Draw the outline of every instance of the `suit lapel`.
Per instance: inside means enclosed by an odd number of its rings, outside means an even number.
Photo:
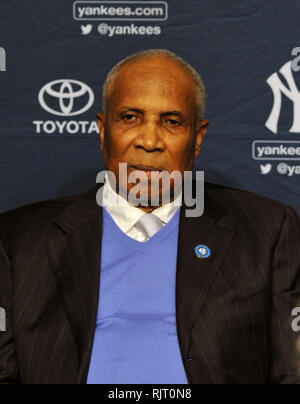
[[[94,189],[71,204],[54,222],[56,229],[54,238],[48,245],[48,253],[51,267],[54,272],[71,329],[78,349],[80,366],[76,383],[84,383],[88,370],[91,354],[96,321],[99,295],[102,224],[102,210],[96,203],[96,194]]]
[[[205,213],[201,217],[195,218],[189,218],[185,217],[185,206],[181,209],[180,228],[177,269],[176,305],[177,313],[178,335],[182,354],[184,359],[188,358],[190,337],[192,328],[201,310],[203,304],[209,292],[217,272],[228,248],[231,242],[233,231],[217,225],[217,221],[226,214],[226,210],[207,194],[205,195]],[[195,252],[195,248],[199,245],[205,245],[211,249],[211,257],[199,259]]]

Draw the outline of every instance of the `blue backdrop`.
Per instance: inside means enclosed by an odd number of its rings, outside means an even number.
[[[201,74],[206,84],[209,98],[207,116],[211,123],[202,151],[195,166],[206,171],[206,180],[248,190],[277,199],[294,206],[300,213],[300,70],[300,23],[300,0],[193,0],[98,2],[63,0],[0,0],[0,47],[6,52],[6,68],[1,51],[0,70],[0,208],[1,212],[32,202],[85,191],[94,186],[97,172],[103,168],[99,144],[99,137],[95,127],[95,115],[101,108],[101,88],[107,73],[116,62],[135,51],[152,48],[167,48],[187,59]]]

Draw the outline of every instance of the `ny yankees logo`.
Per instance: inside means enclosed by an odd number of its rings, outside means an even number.
[[[291,133],[300,133],[300,92],[296,84],[292,68],[293,64],[292,60],[283,66],[280,70],[280,72],[287,82],[288,86],[283,83],[277,73],[272,74],[267,80],[268,85],[271,87],[274,97],[274,102],[272,110],[270,115],[266,123],[266,127],[274,133],[277,134],[278,130],[279,119],[281,114],[282,104],[282,93],[293,102],[293,110],[294,114],[293,119],[293,124],[290,130]]]

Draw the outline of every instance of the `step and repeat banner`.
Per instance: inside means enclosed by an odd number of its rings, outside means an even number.
[[[300,0],[203,0],[135,1],[0,0],[0,213],[33,202],[85,191],[95,186],[97,173],[104,168],[99,147],[100,143],[95,117],[101,110],[101,91],[106,76],[111,67],[126,56],[143,49],[166,48],[180,55],[193,65],[203,77],[208,93],[207,119],[211,122],[202,150],[194,168],[206,171],[207,181],[252,191],[290,204],[300,211]]]

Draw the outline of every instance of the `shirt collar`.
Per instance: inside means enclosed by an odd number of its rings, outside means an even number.
[[[105,183],[103,193],[103,205],[113,218],[123,232],[127,233],[145,213],[145,212],[129,203],[126,199],[117,194],[112,188],[110,183],[108,179],[108,175],[106,173],[105,179]],[[173,202],[164,205],[154,210],[152,213],[158,217],[164,224],[168,223],[175,214],[181,205],[182,197],[182,192]]]

